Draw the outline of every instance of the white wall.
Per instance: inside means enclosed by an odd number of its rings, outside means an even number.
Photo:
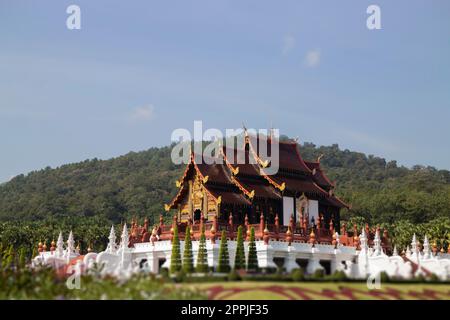
[[[283,223],[285,226],[289,225],[290,218],[291,216],[294,212],[294,198],[292,197],[283,197]]]
[[[319,216],[319,205],[318,201],[314,200],[308,200],[308,204],[309,216],[310,222],[311,220],[311,219],[313,216],[315,221],[316,221],[318,216]]]

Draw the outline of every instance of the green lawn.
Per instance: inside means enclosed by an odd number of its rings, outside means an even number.
[[[389,300],[404,299],[408,300],[415,299],[423,300],[426,299],[439,299],[450,300],[450,284],[400,284],[390,283],[382,284],[380,289],[369,290],[365,283],[352,283],[344,282],[340,283],[324,282],[299,282],[295,283],[277,282],[262,282],[244,281],[242,282],[222,282],[195,284],[185,284],[182,286],[188,286],[207,293],[210,299],[249,299],[253,300],[264,299],[270,300],[281,299],[320,299],[318,300],[331,299],[345,300],[352,299],[362,299],[366,300],[379,299],[391,299]]]

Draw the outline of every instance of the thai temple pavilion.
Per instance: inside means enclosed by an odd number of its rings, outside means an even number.
[[[208,267],[217,271],[220,250],[219,239],[222,230],[226,233],[230,264],[233,265],[237,248],[237,232],[239,224],[245,227],[245,254],[248,255],[250,230],[254,228],[258,266],[266,271],[281,268],[288,272],[301,267],[308,275],[322,269],[328,275],[340,270],[350,278],[359,279],[366,278],[384,271],[391,277],[410,279],[419,276],[430,276],[433,272],[442,280],[450,279],[450,255],[443,253],[439,254],[436,244],[430,245],[426,236],[422,246],[417,245],[416,235],[402,257],[392,248],[387,230],[368,226],[347,228],[344,223],[339,227],[340,210],[348,206],[333,194],[335,186],[327,177],[320,166],[320,158],[315,162],[303,161],[296,141],[280,142],[276,151],[276,146],[271,138],[257,139],[246,134],[241,148],[228,149],[222,145],[212,159],[191,153],[190,160],[177,184],[179,190],[175,197],[165,208],[174,220],[167,224],[161,214],[159,223],[151,227],[147,218],[141,227],[134,218],[129,227],[125,222],[118,244],[114,227],[111,228],[108,245],[104,251],[97,253],[89,251],[83,256],[75,246],[73,234],[69,235],[65,249],[61,233],[57,242],[52,242],[49,252],[45,246],[39,243],[39,254],[33,260],[33,266],[48,265],[66,274],[68,267],[77,265],[84,272],[96,266],[102,266],[102,274],[128,278],[134,273],[145,272],[157,273],[163,268],[170,269],[175,228],[178,232],[182,250],[187,227],[190,228],[193,257],[198,257],[201,232],[205,230]],[[267,174],[276,157],[271,157],[272,152],[279,154],[278,171]],[[243,161],[234,161],[239,152]],[[268,152],[260,152],[260,146],[265,146]]]
[[[246,134],[243,147],[230,149],[225,146],[220,147],[219,161],[209,164],[214,161],[207,161],[197,154],[191,153],[190,162],[187,166],[182,177],[176,182],[179,189],[177,194],[171,202],[165,206],[166,210],[176,210],[179,222],[194,223],[199,222],[202,217],[206,221],[213,222],[216,216],[219,224],[228,223],[231,215],[234,224],[259,224],[262,216],[266,224],[288,226],[292,217],[296,226],[302,227],[319,222],[328,229],[331,222],[339,231],[340,209],[348,206],[334,194],[335,184],[331,182],[320,166],[320,156],[315,163],[303,160],[296,141],[277,141],[279,148],[279,168],[277,173],[273,175],[265,174],[269,161],[260,151],[262,143],[268,144],[265,149],[269,154],[274,140],[270,137],[258,138]],[[237,163],[238,153],[241,151],[242,163]]]

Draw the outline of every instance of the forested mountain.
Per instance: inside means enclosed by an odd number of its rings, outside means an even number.
[[[25,175],[20,175],[0,186],[0,221],[20,220],[25,221],[48,219],[54,220],[63,217],[90,217],[94,216],[117,223],[132,216],[147,217],[156,222],[160,213],[164,212],[163,205],[169,201],[176,191],[175,182],[182,172],[183,167],[173,165],[170,159],[170,147],[162,147],[140,152],[132,152],[122,156],[108,160],[88,160],[79,163],[64,165],[55,169],[48,168]],[[404,220],[414,223],[421,223],[440,217],[450,218],[450,172],[429,167],[417,166],[410,168],[398,166],[395,161],[387,162],[382,158],[346,150],[340,150],[338,145],[316,147],[313,143],[306,143],[300,146],[301,153],[305,160],[314,160],[321,154],[325,154],[321,162],[331,180],[337,180],[337,193],[352,206],[351,212],[343,212],[344,217],[364,217],[366,221],[373,223],[392,223],[399,220]]]

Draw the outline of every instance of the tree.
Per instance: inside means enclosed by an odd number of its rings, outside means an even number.
[[[228,249],[226,234],[225,230],[222,231],[222,232],[219,250],[219,259],[218,264],[217,271],[222,273],[226,273],[230,272],[229,256]]]
[[[200,273],[204,273],[208,272],[207,252],[206,245],[205,229],[203,225],[203,227],[201,233],[198,252],[197,260],[196,271]]]
[[[249,248],[247,264],[247,270],[250,271],[257,271],[259,267],[258,266],[258,261],[256,248],[255,237],[255,232],[253,226],[250,231],[250,235]]]
[[[184,246],[183,263],[183,271],[186,273],[192,273],[194,269],[193,264],[192,241],[191,243],[190,228],[188,227],[187,226],[186,230]]]
[[[176,225],[175,224],[172,245],[172,252],[171,256],[170,273],[174,274],[180,271],[182,266],[181,260],[180,247],[180,243],[178,233],[178,229]]]
[[[21,247],[19,250],[19,259],[18,263],[21,268],[25,267],[26,263],[26,252],[24,247]]]
[[[236,252],[234,264],[234,269],[236,270],[240,270],[245,269],[245,265],[246,263],[245,258],[245,254],[243,236],[243,230],[242,225],[238,227],[237,237]]]

